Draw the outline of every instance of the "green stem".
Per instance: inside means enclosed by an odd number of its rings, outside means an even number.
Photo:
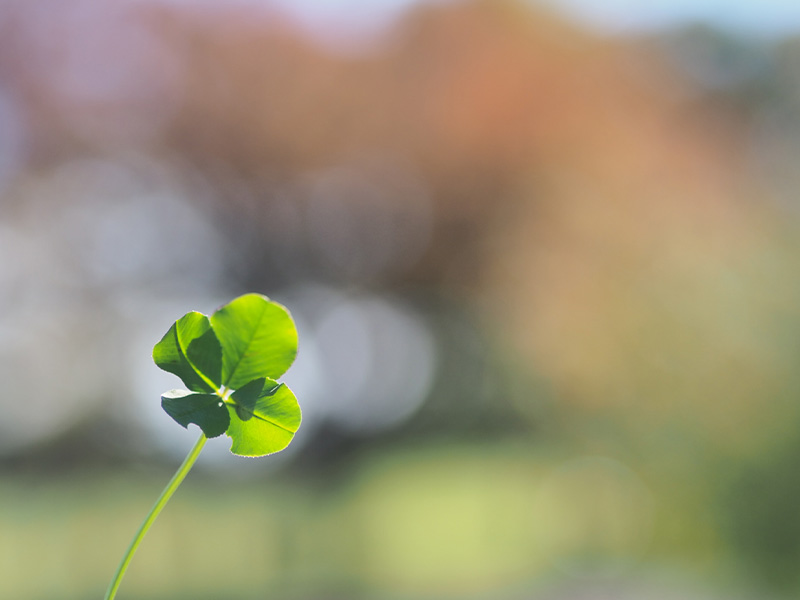
[[[120,585],[122,579],[132,559],[134,554],[153,522],[191,469],[207,440],[206,436],[201,433],[200,437],[184,461],[163,491],[137,532],[121,561],[105,595],[105,600],[113,600]]]

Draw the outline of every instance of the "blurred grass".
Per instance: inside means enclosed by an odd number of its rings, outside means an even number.
[[[323,488],[312,482],[234,480],[201,472],[193,473],[157,522],[139,550],[121,588],[120,599],[202,598],[489,598],[510,597],[553,581],[612,581],[642,576],[665,548],[658,521],[670,513],[656,508],[650,491],[635,471],[609,458],[559,456],[524,443],[509,441],[490,445],[441,444],[398,453],[374,454],[334,485]],[[0,588],[3,598],[65,600],[100,597],[128,541],[168,476],[121,473],[32,483],[12,478],[3,479],[0,495]],[[690,553],[682,546],[681,561],[699,560],[708,547],[700,544]],[[680,508],[684,523],[692,522],[684,506]]]

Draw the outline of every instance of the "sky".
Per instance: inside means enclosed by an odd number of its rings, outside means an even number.
[[[549,7],[588,27],[607,33],[621,33],[655,29],[698,21],[739,31],[746,34],[773,36],[800,32],[800,0],[531,0],[527,1]],[[456,2],[460,0],[271,0],[315,29],[332,24],[345,24],[383,26],[410,6],[424,2]]]
[[[747,34],[761,36],[787,35],[800,31],[800,1],[796,0],[648,0],[644,2],[640,0],[532,0],[541,4],[550,5],[574,19],[600,30],[614,33],[618,32],[648,30],[694,22],[699,22],[734,30]]]

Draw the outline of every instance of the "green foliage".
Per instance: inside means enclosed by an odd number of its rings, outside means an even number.
[[[198,312],[191,312],[175,322],[154,348],[153,357],[159,368],[179,376],[189,390],[172,390],[162,395],[162,408],[177,422],[185,427],[192,423],[197,425],[209,439],[225,433],[232,439],[232,453],[244,456],[261,456],[282,450],[290,443],[301,422],[301,412],[295,396],[287,386],[276,381],[291,365],[297,353],[297,332],[291,317],[284,307],[259,294],[247,294],[233,300],[209,317]]]

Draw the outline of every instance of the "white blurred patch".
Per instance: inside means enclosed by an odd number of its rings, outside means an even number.
[[[352,298],[341,294],[309,289],[305,293],[313,298],[314,314],[302,318],[311,329],[301,332],[301,351],[297,361],[297,370],[313,383],[301,403],[311,420],[322,418],[332,421],[341,429],[352,432],[374,432],[398,426],[411,417],[426,399],[436,371],[437,355],[435,341],[424,320],[410,308],[384,298],[367,296]],[[312,348],[307,359],[303,349],[306,344]],[[287,381],[297,373],[293,368]],[[302,308],[305,304],[302,299],[297,305]]]
[[[72,163],[15,186],[0,209],[0,371],[4,389],[2,404],[4,418],[0,420],[0,452],[7,452],[57,434],[99,410],[121,415],[133,402],[138,374],[132,373],[128,352],[153,307],[165,302],[163,296],[179,298],[183,305],[217,284],[223,266],[218,238],[212,226],[185,198],[166,173],[147,163],[133,165],[88,160]],[[169,325],[142,349],[144,360],[149,360],[152,347]],[[158,395],[148,401],[158,404]]]
[[[4,453],[48,437],[66,429],[84,417],[93,407],[93,400],[113,393],[107,386],[109,378],[103,363],[111,358],[102,335],[113,335],[113,325],[100,315],[64,307],[52,307],[47,311],[28,310],[24,308],[4,313],[0,321],[0,378],[3,382],[2,408],[4,417],[0,421],[0,453]]]

